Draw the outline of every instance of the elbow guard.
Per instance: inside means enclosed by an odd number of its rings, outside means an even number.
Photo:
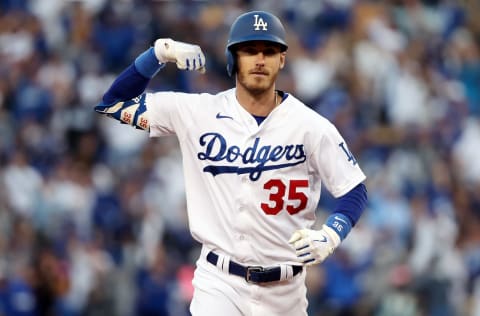
[[[130,100],[122,101],[109,105],[101,103],[95,107],[95,111],[113,118],[121,122],[121,123],[126,124],[133,126],[138,129],[149,130],[149,121],[148,114],[146,106],[146,93],[139,96]]]

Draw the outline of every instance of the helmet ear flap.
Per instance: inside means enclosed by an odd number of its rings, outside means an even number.
[[[227,61],[227,72],[230,77],[235,74],[236,70],[236,62],[234,54],[228,47],[225,51],[225,53]]]

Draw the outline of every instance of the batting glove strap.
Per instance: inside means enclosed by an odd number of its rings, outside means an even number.
[[[155,40],[154,51],[155,55],[160,63],[175,62],[178,68],[184,70],[196,70],[202,73],[205,73],[205,57],[200,47],[196,45],[175,41],[169,38],[163,38]]]
[[[339,235],[331,228],[326,225],[323,225],[321,230],[302,229],[295,231],[289,241],[289,243],[293,245],[299,262],[305,265],[314,265],[323,262],[327,257],[333,253],[336,248],[340,245],[341,240]]]

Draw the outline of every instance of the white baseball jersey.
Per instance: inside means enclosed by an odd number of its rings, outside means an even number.
[[[291,95],[275,108],[261,124],[238,103],[234,88],[218,94],[190,94],[174,92],[147,93],[146,101],[150,124],[150,137],[177,134],[182,153],[189,223],[192,234],[195,239],[214,251],[228,255],[234,260],[243,264],[268,266],[283,263],[298,263],[295,253],[288,240],[295,230],[312,226],[315,220],[315,213],[320,196],[322,182],[335,198],[341,196],[363,181],[365,177],[336,128],[326,119],[306,106]]]

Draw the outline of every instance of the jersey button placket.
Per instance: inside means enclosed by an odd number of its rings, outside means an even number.
[[[235,221],[236,231],[236,238],[237,242],[236,246],[238,251],[239,256],[238,260],[245,260],[249,259],[249,255],[248,255],[251,251],[249,240],[248,231],[250,226],[251,221],[249,211],[249,202],[250,183],[248,174],[242,174],[239,178],[236,201],[235,200],[236,217]]]
[[[246,260],[250,259],[250,255],[252,252],[250,241],[250,233],[252,220],[251,207],[252,194],[251,189],[252,184],[249,173],[243,173],[238,176],[237,181],[235,204],[235,209],[237,213],[235,217],[236,237],[237,242],[236,246],[237,252],[240,255],[239,260]],[[255,120],[251,126],[251,121],[246,122],[249,130],[245,135],[242,146],[243,148],[252,147],[255,141],[254,133],[257,128]],[[250,157],[247,161],[243,161],[242,167],[248,168],[255,166],[254,157]]]

